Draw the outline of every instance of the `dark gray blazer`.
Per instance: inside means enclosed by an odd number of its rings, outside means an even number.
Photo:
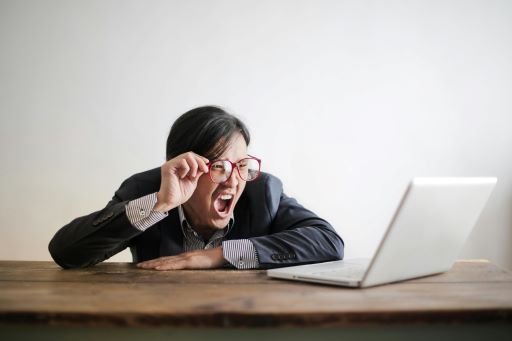
[[[262,173],[258,179],[248,183],[234,210],[234,224],[230,232],[226,235],[225,240],[238,239],[249,239],[255,247],[261,268],[270,268],[282,266],[343,259],[344,243],[328,222],[320,218],[283,193],[281,180],[269,174]],[[183,253],[183,237],[178,215],[178,209],[171,210],[166,218],[142,232],[131,225],[125,212],[125,206],[129,201],[158,191],[160,187],[161,175],[159,167],[145,172],[134,175],[123,182],[112,199],[104,209],[76,219],[60,229],[49,243],[49,251],[55,262],[64,268],[86,267],[103,261],[130,246],[134,263],[160,257]]]

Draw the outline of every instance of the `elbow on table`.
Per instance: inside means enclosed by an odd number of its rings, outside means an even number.
[[[73,252],[70,247],[63,246],[57,241],[55,237],[49,242],[48,249],[50,254],[55,263],[64,269],[81,268],[86,267],[91,264],[75,258],[77,257],[73,255]]]
[[[335,239],[332,241],[333,255],[334,259],[337,260],[342,260],[344,257],[344,242],[342,238],[337,235]]]

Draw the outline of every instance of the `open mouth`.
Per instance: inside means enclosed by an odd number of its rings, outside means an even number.
[[[218,196],[214,202],[214,207],[217,212],[222,216],[227,215],[230,211],[234,196],[231,194],[222,194]]]

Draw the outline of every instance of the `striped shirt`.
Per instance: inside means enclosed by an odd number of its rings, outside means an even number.
[[[248,239],[228,240],[223,240],[232,228],[235,222],[233,216],[230,220],[226,228],[218,230],[214,233],[208,241],[204,241],[202,237],[198,234],[188,222],[186,218],[181,205],[178,208],[181,229],[184,235],[183,242],[183,248],[185,252],[203,249],[208,249],[222,246],[224,258],[232,265],[238,269],[251,269],[259,267],[259,263],[256,250],[252,242]],[[126,214],[131,224],[136,228],[143,231],[152,226],[163,219],[168,216],[167,212],[163,213],[152,210],[157,201],[157,193],[153,193],[131,201],[126,206]]]

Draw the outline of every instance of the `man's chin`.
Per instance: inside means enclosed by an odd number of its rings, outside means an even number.
[[[231,218],[229,217],[230,218],[218,219],[217,219],[211,222],[210,226],[211,226],[216,229],[223,229],[227,227]]]

